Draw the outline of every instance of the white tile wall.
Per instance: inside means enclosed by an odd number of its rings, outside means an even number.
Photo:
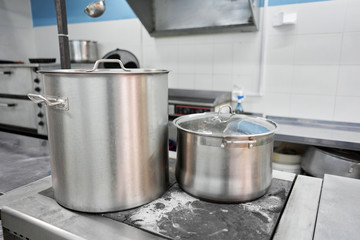
[[[300,34],[340,33],[342,32],[345,20],[347,4],[347,0],[333,0],[324,4],[321,2],[316,2],[309,4],[299,4],[297,7],[297,12],[299,16],[298,23],[298,28],[297,33]]]
[[[327,95],[332,95],[333,97],[336,93],[338,74],[338,65],[298,65],[294,66],[292,90],[292,93],[301,94]]]
[[[358,110],[360,105],[360,97],[347,97],[339,96],[337,97],[336,98],[335,111],[334,116],[334,120],[338,121],[355,122],[360,122],[360,111]]]
[[[291,98],[291,94],[285,93],[269,93],[264,96],[265,106],[264,112],[266,115],[285,116],[285,117],[290,115]]]
[[[292,94],[291,98],[290,115],[292,117],[303,118],[318,119],[331,120],[333,119],[333,115],[335,100],[335,96],[326,96],[298,94]]]
[[[267,93],[291,93],[292,91],[293,72],[294,66],[292,65],[267,65],[265,71],[266,80],[265,85],[265,90],[267,96]]]
[[[354,122],[360,122],[359,111],[354,111],[360,104],[360,22],[360,0],[333,0],[310,3],[285,5],[266,8],[266,28],[265,41],[264,94],[260,97],[247,97],[244,102],[244,107],[247,111],[262,112],[273,115]],[[130,20],[77,24],[69,25],[70,37],[82,39],[86,38],[99,41],[101,55],[117,47],[133,51],[138,57],[143,67],[165,68],[171,70],[169,77],[169,88],[180,88],[231,91],[235,85],[243,88],[246,95],[258,92],[260,63],[262,51],[261,46],[262,26],[260,31],[249,33],[224,33],[152,38],[137,19]],[[34,29],[38,56],[44,57],[58,55],[56,27],[39,27]],[[298,20],[296,25],[272,27],[273,16],[281,12],[288,13],[297,13]],[[0,46],[6,52],[4,45]]]
[[[0,59],[9,60],[14,60],[27,62],[29,58],[34,57],[36,52],[34,47],[34,32],[32,26],[30,0],[20,0],[16,1],[10,0],[2,0],[0,4]]]
[[[296,39],[296,44],[295,48],[294,61],[295,64],[339,64],[341,49],[342,33],[337,34],[303,35],[298,35]]]
[[[344,31],[347,32],[360,31],[360,13],[359,15],[360,9],[360,1],[358,0],[348,0],[348,6],[346,11],[345,22]]]
[[[360,64],[360,43],[359,45],[360,39],[360,32],[350,32],[348,33],[344,33],[343,36],[342,50],[341,63],[344,64]]]
[[[282,35],[278,36],[274,35],[276,36],[269,36],[267,40],[266,57],[266,65],[282,65],[284,66],[289,65],[293,65],[294,57],[294,53],[296,37],[292,35]]]
[[[339,77],[337,89],[337,95],[339,96],[360,97],[360,65],[341,65],[339,73]]]

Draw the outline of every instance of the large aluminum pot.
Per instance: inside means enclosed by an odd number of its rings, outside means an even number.
[[[245,115],[233,114],[223,114],[217,113],[209,113],[193,114],[180,117],[173,121],[178,130],[176,177],[179,184],[182,189],[192,195],[202,199],[219,202],[243,202],[252,200],[264,195],[270,186],[272,178],[272,170],[271,159],[273,147],[273,140],[274,132],[277,126],[274,122],[261,118],[250,117]]]
[[[97,69],[99,62],[116,62],[123,66],[120,60],[98,60],[93,70],[56,70],[42,71],[45,87],[45,95],[27,94],[36,103],[42,103],[47,105],[47,116],[51,158],[52,180],[56,201],[65,207],[83,212],[101,212],[116,211],[135,207],[154,200],[165,192],[168,187],[168,86],[167,76],[168,71],[163,70],[129,69]]]
[[[70,40],[69,44],[70,48],[70,56],[71,62],[78,63],[92,63],[96,61],[99,57],[98,56],[98,50],[97,43],[96,41],[82,40]]]

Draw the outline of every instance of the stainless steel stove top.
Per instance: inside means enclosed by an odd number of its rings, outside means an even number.
[[[50,178],[46,178],[28,186],[24,189],[13,192],[6,200],[12,202],[3,207],[2,212],[4,231],[4,236],[24,236],[20,239],[35,239],[41,232],[41,236],[48,236],[48,239],[110,239],[114,236],[133,239],[224,239],[271,239],[290,192],[294,179],[293,175],[288,179],[278,179],[274,178],[271,187],[266,195],[254,201],[242,204],[221,204],[206,202],[192,197],[181,190],[176,183],[174,176],[175,159],[170,159],[169,163],[170,167],[171,185],[168,191],[160,198],[148,204],[134,209],[119,212],[100,214],[88,214],[71,211],[62,207],[54,201]],[[0,197],[0,208],[5,204]]]

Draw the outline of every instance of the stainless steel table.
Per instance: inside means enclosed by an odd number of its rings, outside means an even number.
[[[51,186],[50,176],[38,181],[11,191],[0,198],[0,206],[3,225],[7,229],[15,229],[18,236],[22,235],[31,239],[64,239],[163,239],[158,235],[154,235],[144,231],[132,227],[123,223],[114,221],[97,215],[80,213],[68,210],[58,205],[54,199],[36,193],[49,189]],[[298,176],[283,214],[276,232],[273,238],[280,239],[289,239],[288,236],[297,236],[304,235],[304,239],[308,239],[314,229],[316,218],[316,211],[318,204],[318,198],[320,194],[322,180],[304,176]],[[272,176],[275,178],[290,181],[294,181],[296,176],[290,173],[274,171]],[[297,221],[291,221],[296,211],[304,213],[301,215],[297,215]],[[311,195],[312,201],[305,197],[304,192],[310,192],[314,193]],[[303,226],[307,227],[308,234],[303,235]],[[16,232],[13,230],[12,235]]]

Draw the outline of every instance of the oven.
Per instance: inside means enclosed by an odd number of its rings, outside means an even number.
[[[43,93],[43,82],[41,76],[37,71],[43,68],[55,68],[56,64],[45,65],[47,64],[0,64],[0,130],[27,135],[33,135],[46,138],[47,134],[47,127],[45,106],[42,104],[35,105],[28,99],[27,94],[35,92],[41,94]]]

